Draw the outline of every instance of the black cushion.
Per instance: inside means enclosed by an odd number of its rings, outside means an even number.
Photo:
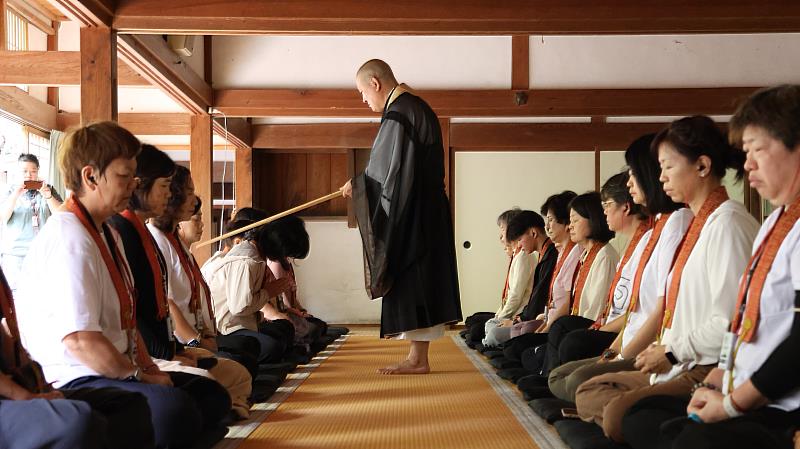
[[[521,367],[520,362],[508,359],[504,357],[498,357],[489,361],[491,365],[498,370],[503,370],[511,368],[516,368]]]
[[[521,390],[523,394],[523,398],[527,401],[543,398],[552,398],[554,397],[548,387],[534,387],[525,390]]]
[[[517,368],[511,368],[500,370],[497,373],[498,376],[502,378],[516,383],[518,379],[525,376],[534,374],[534,373],[518,366]]]
[[[626,449],[630,446],[618,444],[605,437],[601,428],[595,424],[573,419],[566,419],[555,422],[554,425],[561,439],[572,449]]]
[[[518,378],[516,384],[520,390],[524,390],[536,387],[548,387],[548,378],[544,376],[537,374],[531,374]]]
[[[562,408],[575,408],[575,404],[573,403],[556,398],[542,398],[531,400],[528,404],[531,409],[538,415],[551,424],[565,418],[561,412]]]

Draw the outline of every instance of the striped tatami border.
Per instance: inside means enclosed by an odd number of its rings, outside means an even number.
[[[458,334],[450,336],[458,348],[459,347],[500,397],[540,449],[569,449],[558,435],[554,428],[536,414],[531,409],[511,383],[497,376],[496,371],[478,352],[468,347],[462,338]]]
[[[322,362],[335,353],[345,342],[349,335],[343,335],[316,355],[309,364],[301,365],[293,372],[289,374],[282,384],[267,402],[254,404],[249,418],[239,424],[231,426],[224,440],[215,445],[213,449],[235,449],[266,420],[268,416],[284,402]]]

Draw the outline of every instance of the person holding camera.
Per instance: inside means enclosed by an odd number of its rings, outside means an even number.
[[[23,260],[28,251],[30,244],[51,215],[62,203],[62,199],[56,190],[51,186],[38,179],[40,166],[38,158],[32,154],[21,154],[18,159],[18,165],[23,179],[17,184],[11,184],[2,201],[0,208],[0,220],[5,226],[2,236],[2,257],[0,261],[12,290],[16,290],[16,283]]]

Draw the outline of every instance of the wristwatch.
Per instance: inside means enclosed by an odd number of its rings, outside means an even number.
[[[603,359],[610,360],[615,358],[618,354],[615,350],[611,348],[607,348],[602,354],[601,356]]]
[[[186,345],[186,346],[194,348],[200,347],[200,342],[195,338],[191,339]]]
[[[127,377],[128,380],[142,381],[142,372],[139,366],[135,366],[135,368],[134,373]]]
[[[665,356],[669,362],[673,365],[675,365],[679,363],[678,359],[677,359],[671,351],[667,351],[666,353],[665,351]]]

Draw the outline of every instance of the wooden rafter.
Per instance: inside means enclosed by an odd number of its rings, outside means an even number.
[[[118,49],[120,57],[152,84],[160,88],[168,95],[190,112],[198,114],[206,114],[213,99],[213,89],[170,49],[161,36],[149,35],[121,35],[118,39]]]
[[[319,124],[297,125],[253,125],[253,147],[284,150],[291,149],[322,149],[326,150],[333,149],[370,148],[378,129],[378,123],[351,123],[349,124]]]
[[[7,86],[9,87],[0,87],[0,110],[19,118],[23,122],[47,131],[57,128],[56,112],[56,108],[38,100],[25,92],[15,87]]]
[[[253,144],[252,128],[249,120],[242,118],[226,118],[216,117],[213,121],[213,130],[215,134],[224,138],[232,145],[237,148],[251,148]]]
[[[443,90],[420,91],[417,93],[430,104],[440,117],[513,116],[628,116],[706,114],[714,115],[732,113],[738,101],[753,92],[754,88],[690,88],[668,89],[571,89],[549,90]],[[352,117],[377,116],[364,105],[356,89],[321,89],[301,90],[279,89],[231,89],[215,91],[215,107],[229,116],[307,116]]]
[[[527,34],[634,34],[788,32],[800,31],[800,4],[793,0],[773,0],[758,2],[742,0],[709,0],[701,2],[686,0],[667,0],[659,2],[643,2],[639,0],[508,0],[499,2],[452,0],[402,0],[387,7],[387,2],[368,2],[353,0],[295,0],[283,2],[242,0],[207,0],[199,3],[194,0],[118,0],[113,26],[122,33],[235,34],[393,34],[465,34],[488,35]]]
[[[75,86],[80,85],[80,52],[76,51],[0,51],[0,84],[9,85],[23,84],[28,85],[55,86]],[[119,63],[118,84],[122,86],[149,86],[150,83],[124,63]]]
[[[115,9],[114,0],[47,0],[51,5],[71,20],[75,21],[86,27],[101,27],[99,26],[111,27]]]

